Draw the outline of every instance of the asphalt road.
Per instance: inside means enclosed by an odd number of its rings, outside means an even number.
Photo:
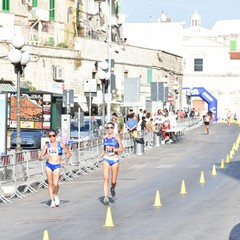
[[[144,156],[133,156],[122,160],[119,175],[117,189],[117,200],[110,205],[114,227],[103,227],[107,214],[107,207],[102,204],[103,192],[102,186],[103,182],[101,170],[80,177],[71,182],[65,182],[61,185],[60,192],[61,206],[52,210],[48,205],[48,194],[46,189],[41,189],[35,194],[27,194],[25,199],[14,199],[12,204],[0,204],[0,223],[1,239],[16,240],[37,240],[43,239],[44,230],[48,230],[49,240],[77,240],[81,239],[96,240],[140,240],[144,239],[151,240],[159,239],[166,240],[215,240],[240,239],[240,164],[239,160],[240,150],[236,151],[229,164],[225,163],[225,169],[220,168],[221,161],[227,157],[240,132],[240,127],[236,124],[211,124],[209,136],[204,134],[204,126],[186,132],[183,140],[176,144],[168,144],[156,147],[146,152]],[[161,207],[157,208],[153,206],[157,189],[160,193]],[[184,180],[187,194],[180,194],[183,179]],[[201,171],[204,173],[205,184],[199,184]],[[213,177],[212,172],[215,163],[217,175]]]

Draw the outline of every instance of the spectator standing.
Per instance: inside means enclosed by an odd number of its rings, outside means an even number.
[[[146,124],[147,120],[146,122],[146,117],[142,116],[141,126],[141,130],[142,132],[147,131]]]
[[[231,115],[230,111],[228,111],[227,116],[227,123],[229,127],[230,125],[231,119]]]
[[[146,115],[145,118],[146,116],[145,120],[148,121],[149,121],[151,117],[151,113],[149,112],[148,111]]]
[[[234,122],[235,121],[239,120],[237,118],[237,114],[235,112],[233,115]]]
[[[119,129],[118,116],[116,112],[112,113],[112,122],[114,125],[114,134],[118,134],[119,133]]]
[[[138,115],[138,120],[139,122],[142,118],[143,114],[143,109],[140,109]]]
[[[146,128],[148,132],[153,132],[154,130],[153,118],[149,118],[151,119],[147,122],[146,123]]]
[[[129,113],[128,120],[126,123],[126,126],[129,132],[132,132],[137,129],[137,121],[138,120],[134,119],[134,113],[130,114]]]
[[[184,111],[181,109],[182,110],[178,111],[178,119],[183,119],[185,114],[184,115]]]
[[[145,109],[143,112],[143,116],[147,117],[146,116],[147,112]]]
[[[192,118],[195,116],[195,108],[192,108],[189,114],[189,117]]]

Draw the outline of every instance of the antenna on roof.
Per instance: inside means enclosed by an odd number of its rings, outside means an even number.
[[[151,18],[152,18],[151,14],[152,10],[152,5],[150,0],[149,7],[149,14],[150,12],[149,18],[149,22],[151,22]]]

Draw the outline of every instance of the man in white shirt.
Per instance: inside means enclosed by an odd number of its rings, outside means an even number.
[[[118,134],[119,133],[118,124],[118,116],[116,112],[112,113],[112,121],[114,124],[114,134]]]

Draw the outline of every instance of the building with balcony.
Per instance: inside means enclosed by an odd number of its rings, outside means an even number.
[[[14,34],[22,34],[27,41],[23,49],[30,53],[30,60],[21,77],[21,82],[31,82],[34,87],[38,90],[42,90],[58,94],[62,94],[64,89],[73,89],[77,100],[85,111],[88,111],[86,99],[84,92],[84,82],[89,79],[97,79],[97,73],[96,62],[100,62],[110,57],[114,64],[111,69],[115,80],[115,95],[118,96],[117,103],[123,101],[125,80],[129,78],[135,78],[139,79],[140,85],[140,99],[136,107],[146,108],[149,111],[155,111],[157,107],[162,108],[162,106],[151,102],[151,82],[160,80],[168,74],[170,84],[172,87],[176,76],[181,84],[182,66],[182,59],[180,56],[164,51],[127,45],[121,34],[122,18],[120,12],[120,1],[112,0],[112,8],[109,12],[109,1],[99,0],[79,0],[75,1],[71,0],[50,0],[46,1],[28,0],[16,1],[0,0],[0,5],[2,8],[0,12],[0,39],[1,51],[0,62],[2,67],[0,71],[0,77],[1,81],[16,84],[16,78],[13,67],[7,58],[10,47],[10,42]],[[98,88],[97,95],[93,97],[93,102],[97,104],[101,104],[102,98],[101,84],[98,80]],[[108,96],[107,101],[117,102]],[[108,27],[111,20],[110,36]]]

